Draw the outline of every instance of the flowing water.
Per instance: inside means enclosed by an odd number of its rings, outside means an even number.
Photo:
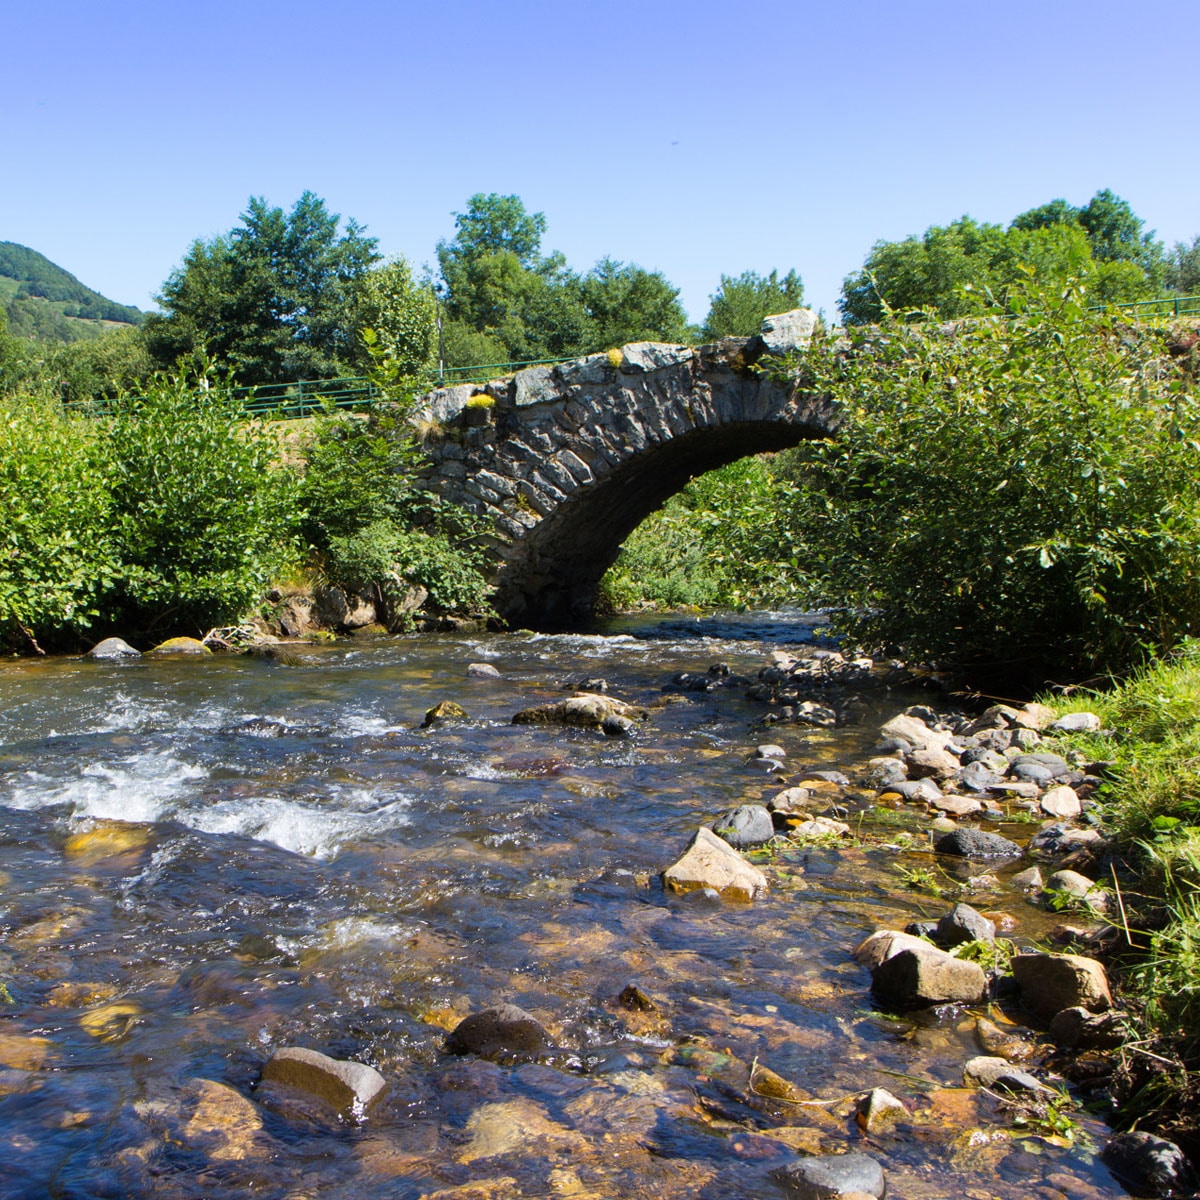
[[[789,850],[767,866],[771,892],[751,906],[664,895],[657,879],[701,821],[779,788],[745,761],[760,740],[786,747],[792,781],[817,768],[852,768],[868,755],[878,724],[913,698],[880,694],[857,725],[835,731],[756,723],[764,711],[735,688],[665,696],[670,676],[719,662],[752,677],[763,663],[764,643],[804,639],[808,628],[782,618],[742,626],[686,622],[586,636],[432,636],[298,648],[294,663],[234,657],[100,663],[75,659],[0,663],[0,1196],[11,1198],[428,1197],[781,1197],[771,1172],[801,1151],[866,1150],[886,1164],[892,1198],[1123,1196],[1091,1153],[1103,1127],[1082,1117],[1070,1147],[1049,1128],[1015,1129],[991,1098],[961,1089],[962,1061],[976,1053],[971,1015],[955,1009],[909,1018],[877,1011],[851,950],[868,932],[946,907],[903,891],[886,829],[870,818],[853,844]],[[263,1062],[280,1046],[302,1046],[377,1066],[391,1085],[365,1120],[337,1122],[274,1103],[256,1087]],[[507,1000],[530,1010],[550,1031],[560,1052],[548,1063],[505,1065],[446,1055],[444,1033],[469,1012]],[[599,675],[616,697],[653,707],[650,722],[630,741],[581,730],[511,725],[518,708],[564,697],[563,683]],[[914,1115],[890,1134],[862,1135],[847,1099],[877,1085],[900,1095]],[[813,1104],[764,1099],[748,1081],[754,1062],[791,1081]],[[463,705],[470,721],[421,729],[425,710],[447,698]],[[655,1005],[647,1012],[617,1000],[631,982]],[[491,662],[501,679],[467,677],[469,662]]]

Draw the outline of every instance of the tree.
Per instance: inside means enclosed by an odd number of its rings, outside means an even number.
[[[1196,235],[1189,247],[1186,243],[1176,243],[1167,257],[1166,270],[1166,282],[1168,287],[1182,295],[1200,295],[1200,235]]]
[[[796,271],[791,269],[781,281],[773,269],[768,277],[749,270],[736,277],[721,275],[718,291],[710,297],[711,305],[702,330],[703,337],[712,340],[727,336],[748,337],[758,333],[765,317],[799,308],[803,301],[803,284]]]
[[[588,332],[589,349],[617,347],[632,342],[654,340],[658,341],[681,342],[688,340],[690,332],[685,314],[678,300],[678,292],[660,273],[648,271],[633,263],[625,264],[607,257],[600,260],[581,282],[580,294],[590,325]]]
[[[181,267],[168,278],[158,299],[166,313],[147,320],[147,344],[159,363],[168,367],[184,356],[214,357],[230,367],[240,383],[252,384],[335,375],[353,355],[354,308],[361,279],[377,260],[376,239],[364,236],[362,228],[352,220],[339,233],[340,215],[328,212],[322,199],[306,190],[289,213],[268,206],[261,197],[251,197],[240,227],[209,242],[195,241]]]
[[[415,375],[431,366],[437,355],[437,303],[432,287],[416,283],[406,259],[400,258],[369,271],[364,277],[358,291],[355,324],[358,341],[356,361],[365,367],[374,361],[373,355],[362,343],[363,330],[373,330],[375,352],[381,355],[391,371],[402,376]]]

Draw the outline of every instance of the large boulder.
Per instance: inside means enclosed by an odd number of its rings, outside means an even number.
[[[1105,1148],[1101,1156],[1104,1162],[1117,1177],[1140,1195],[1172,1196],[1190,1194],[1197,1182],[1194,1173],[1181,1149],[1176,1144],[1146,1132],[1134,1131],[1117,1135]]]
[[[872,989],[882,1001],[901,1007],[916,1007],[952,1002],[976,1003],[987,993],[987,976],[978,964],[957,958],[931,945],[923,944],[919,947],[905,948],[885,959],[872,970]]]
[[[1011,959],[1011,967],[1023,1005],[1037,1016],[1048,1020],[1066,1008],[1081,1007],[1091,1012],[1104,1012],[1112,1007],[1112,998],[1105,970],[1102,964],[1093,959],[1078,955],[1037,953],[1018,955]]]
[[[880,728],[881,736],[885,741],[901,743],[907,750],[932,749],[944,750],[952,740],[952,734],[932,729],[923,721],[918,718],[902,713],[887,722]]]
[[[762,872],[744,859],[736,850],[710,830],[702,827],[698,829],[680,858],[661,873],[665,890],[681,893],[710,888],[726,899],[748,902],[767,889],[767,880]]]
[[[118,637],[110,637],[104,639],[89,651],[87,657],[102,660],[141,657],[140,652],[124,640]]]

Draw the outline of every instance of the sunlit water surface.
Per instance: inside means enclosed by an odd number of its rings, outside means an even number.
[[[23,661],[0,665],[0,1196],[11,1197],[323,1197],[521,1196],[779,1198],[771,1173],[797,1151],[862,1148],[884,1162],[895,1199],[1123,1196],[1087,1148],[1102,1127],[1087,1120],[1072,1149],[1011,1131],[990,1100],[958,1090],[963,1059],[979,1052],[963,1011],[902,1020],[871,1005],[868,974],[848,953],[868,933],[929,911],[898,886],[895,850],[875,842],[789,854],[770,867],[771,893],[751,906],[665,896],[657,879],[698,825],[737,803],[763,800],[780,786],[745,763],[758,741],[781,742],[794,769],[852,768],[868,755],[878,724],[914,697],[879,695],[861,725],[833,731],[755,724],[764,712],[735,689],[664,697],[664,682],[719,661],[753,677],[770,647],[807,638],[808,627],[780,614],[751,621],[626,623],[601,636],[433,636],[299,648],[293,665],[248,658]],[[294,1044],[373,1064],[390,1080],[388,1098],[360,1124],[307,1121],[263,1103],[255,1084],[272,1050]],[[469,1012],[504,1000],[534,1012],[562,1047],[553,1063],[503,1066],[445,1055],[444,1031]],[[599,675],[617,697],[654,708],[637,739],[510,723],[519,708],[564,697],[563,683]],[[865,1138],[839,1099],[885,1085],[917,1114],[894,1134]],[[790,1105],[753,1096],[745,1072],[756,1059],[823,1104]],[[470,722],[420,729],[427,708],[449,698],[466,708]],[[615,999],[632,982],[654,1000],[657,1012],[630,1012]],[[470,662],[494,664],[502,679],[468,678]]]

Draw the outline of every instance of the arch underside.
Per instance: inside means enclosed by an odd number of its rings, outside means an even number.
[[[823,433],[809,425],[777,420],[745,421],[694,430],[659,443],[616,466],[593,483],[576,491],[525,535],[497,574],[494,604],[499,614],[514,625],[546,630],[579,627],[592,617],[600,582],[632,531],[695,477],[751,455],[782,450]]]

